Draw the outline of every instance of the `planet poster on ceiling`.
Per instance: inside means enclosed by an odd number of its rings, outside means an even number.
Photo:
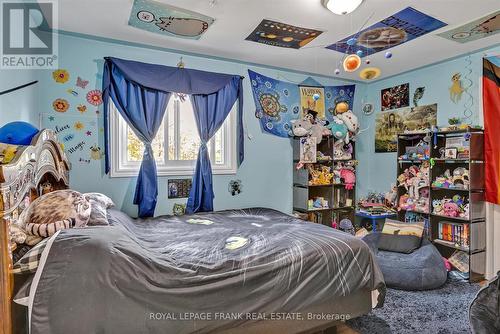
[[[132,26],[136,28],[167,36],[191,39],[199,39],[215,20],[212,18],[199,13],[194,12],[184,9],[175,7],[159,2],[148,0],[135,0],[133,4],[129,19],[128,25]]]
[[[457,42],[461,43],[465,43],[480,39],[494,35],[500,33],[500,10],[463,25],[447,31],[438,34],[438,36]]]
[[[301,86],[299,84],[300,97],[302,116],[303,117],[306,115],[308,110],[312,110],[317,113],[317,117],[321,119],[325,119],[325,91],[323,87]]]
[[[358,33],[347,37],[337,42],[326,47],[326,48],[344,53],[355,53],[360,50],[362,52],[361,57],[364,57],[374,53],[379,52],[404,43],[425,35],[431,32],[446,26],[447,24],[433,17],[419,11],[411,7],[408,7],[363,30]],[[347,43],[352,38],[356,38],[356,43],[352,46]]]
[[[313,40],[322,33],[322,31],[308,28],[299,27],[284,23],[266,19],[264,19],[246,39],[246,40],[268,45],[287,48],[299,49]]]

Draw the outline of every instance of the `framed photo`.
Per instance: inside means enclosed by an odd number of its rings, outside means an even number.
[[[300,162],[303,163],[316,163],[317,161],[317,142],[315,137],[301,137],[300,140]]]
[[[168,181],[168,197],[169,199],[174,198],[185,198],[189,197],[189,193],[191,189],[192,181],[191,179],[171,179],[169,180]]]
[[[445,159],[455,159],[457,158],[457,154],[458,152],[457,148],[451,147],[445,149]]]

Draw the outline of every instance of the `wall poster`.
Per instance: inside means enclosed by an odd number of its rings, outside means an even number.
[[[397,134],[400,133],[429,129],[433,126],[437,126],[437,104],[432,104],[409,108],[403,108],[384,112],[380,112],[376,115],[375,126],[375,152],[379,153],[388,152],[397,152]]]

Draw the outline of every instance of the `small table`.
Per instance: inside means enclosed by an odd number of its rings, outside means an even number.
[[[390,213],[384,214],[374,215],[364,212],[356,211],[355,215],[357,216],[355,217],[359,217],[371,220],[372,230],[372,232],[376,232],[376,230],[377,220],[382,219],[391,218],[393,218],[397,217],[397,213]]]

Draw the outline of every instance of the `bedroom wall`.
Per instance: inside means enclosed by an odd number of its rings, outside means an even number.
[[[413,93],[417,87],[425,87],[424,97],[419,101],[419,105],[423,105],[437,103],[437,118],[438,126],[445,126],[450,117],[463,117],[466,103],[472,111],[471,124],[482,126],[482,106],[480,90],[482,71],[482,59],[484,55],[500,54],[500,47],[498,46],[489,49],[474,53],[469,56],[463,56],[441,63],[437,63],[427,67],[368,84],[366,102],[373,103],[375,112],[368,116],[363,115],[359,117],[363,125],[368,128],[360,137],[357,144],[357,156],[360,161],[360,167],[358,171],[358,195],[363,195],[371,191],[388,191],[396,179],[396,153],[375,153],[375,142],[374,144],[376,114],[381,110],[380,94],[382,89],[409,82],[410,92],[410,102],[412,106]],[[467,83],[465,77],[470,70],[468,77],[472,80],[472,86],[467,90],[471,94],[470,98],[464,93],[459,103],[455,104],[449,99],[449,89],[452,75],[458,72],[462,73],[462,80],[464,87]]]
[[[286,212],[292,212],[292,153],[290,140],[263,133],[255,116],[255,106],[252,95],[247,70],[250,69],[274,78],[280,73],[280,80],[289,80],[297,83],[306,79],[307,75],[255,66],[246,64],[187,55],[182,55],[187,68],[199,69],[216,72],[239,74],[247,77],[244,81],[244,119],[248,133],[245,139],[245,160],[238,170],[236,175],[214,175],[215,209],[254,207],[260,206],[273,208]],[[80,115],[75,109],[76,100],[82,100],[81,89],[74,87],[77,75],[90,81],[88,89],[101,89],[103,57],[109,56],[174,66],[178,63],[180,54],[105,41],[65,35],[60,35],[60,46],[59,67],[66,69],[70,75],[70,80],[62,85],[54,82],[51,71],[46,71],[41,77],[40,109],[44,116],[54,114],[52,103],[55,99],[62,97],[70,102],[71,108],[64,114],[73,115],[77,121],[78,117],[93,117],[97,121],[98,145],[103,148],[102,116],[95,116],[95,109],[90,108],[84,115]],[[132,204],[136,178],[110,178],[104,174],[103,161],[92,161],[88,164],[73,160],[71,175],[71,187],[83,192],[97,191],[109,195],[122,210],[132,215],[136,215],[136,206]],[[186,202],[183,200],[167,200],[167,177],[160,177],[158,203],[156,214],[169,214],[174,203]],[[228,182],[233,179],[242,179],[243,193],[234,197],[228,193]],[[354,109],[359,110],[364,93],[365,85],[357,83]],[[342,85],[350,82],[314,77],[319,82],[326,85]],[[67,87],[81,93],[78,98],[67,92]],[[93,144],[90,140],[87,145]]]
[[[29,122],[38,127],[38,96],[39,84],[36,84],[8,94],[0,95],[0,126],[1,126],[9,122],[21,120]],[[40,71],[28,70],[0,70],[0,91],[3,91],[36,80]]]

